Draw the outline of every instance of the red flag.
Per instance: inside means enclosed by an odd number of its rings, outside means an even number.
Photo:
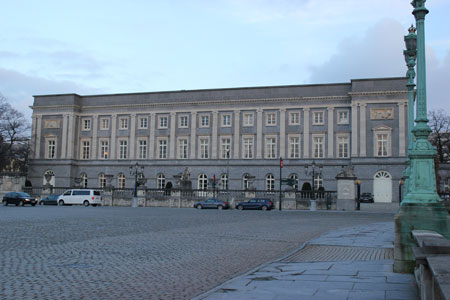
[[[283,160],[284,159],[280,158],[280,168],[283,168]]]

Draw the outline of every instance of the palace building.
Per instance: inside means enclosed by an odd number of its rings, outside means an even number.
[[[297,190],[314,181],[315,188],[322,187],[326,190],[336,190],[336,175],[345,167],[352,165],[355,174],[361,182],[361,191],[374,193],[376,202],[398,202],[398,183],[405,168],[408,139],[408,95],[405,78],[354,79],[349,83],[232,88],[82,96],[75,94],[41,95],[34,96],[32,128],[32,157],[28,178],[35,188],[47,183],[44,174],[52,175],[50,183],[56,187],[70,187],[79,181],[83,187],[101,188],[112,175],[112,185],[118,188],[132,188],[135,180],[128,170],[137,163],[143,167],[147,188],[165,188],[168,184],[176,186],[175,175],[188,168],[194,189],[207,189],[210,178],[216,178],[219,188],[234,190],[253,188],[260,190],[279,190],[280,157],[283,158],[283,178],[293,178]],[[323,167],[313,178],[305,174],[305,167],[314,163]]]

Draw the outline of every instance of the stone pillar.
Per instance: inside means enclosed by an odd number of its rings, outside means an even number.
[[[304,138],[304,142],[303,157],[305,158],[309,158],[310,148],[310,110],[309,108],[305,108],[304,111],[304,119],[303,117],[304,123],[304,129],[303,134]]]
[[[357,157],[358,155],[358,122],[357,118],[358,114],[358,104],[356,103],[352,103],[352,113],[351,120],[352,124],[351,145],[351,156],[353,157]]]
[[[218,126],[218,111],[214,110],[212,113],[212,139],[211,144],[212,142],[211,153],[211,159],[217,159],[217,144]]]
[[[235,110],[234,113],[234,143],[233,147],[234,155],[233,154],[234,159],[239,159],[240,147],[240,112],[239,110]]]
[[[149,159],[154,159],[155,157],[155,132],[156,116],[154,112],[153,112],[151,113],[150,114],[150,121],[149,119],[150,125],[149,146]]]
[[[136,114],[131,114],[130,127],[130,136],[129,140],[130,148],[129,158],[133,160],[134,158],[135,160],[136,153],[135,149],[136,141]]]
[[[328,158],[333,158],[334,156],[334,107],[329,107],[327,108],[328,114],[328,134],[327,132],[328,138]]]
[[[286,157],[286,129],[285,131],[286,125],[286,110],[287,109],[283,108],[279,110],[280,116],[280,134],[279,141],[280,157]]]
[[[93,159],[97,159],[98,153],[97,149],[97,145],[98,125],[98,115],[94,115],[93,118],[93,122],[92,145],[92,154],[91,158]]]
[[[111,129],[110,155],[110,159],[116,159],[116,143],[117,137],[116,139],[117,127],[117,114],[113,114],[111,117],[111,124],[110,131]]]
[[[257,109],[257,126],[256,145],[256,159],[261,159],[262,157],[263,138],[262,134],[263,122],[264,122],[263,117],[263,110],[261,109]]]
[[[337,184],[337,199],[336,204],[337,210],[356,210],[356,203],[355,199],[356,191],[355,183],[356,177],[352,171],[347,170],[343,171],[336,176]]]
[[[191,128],[190,147],[190,157],[191,159],[195,159],[196,157],[196,138],[197,120],[197,112],[192,112],[191,115]]]
[[[170,132],[169,151],[169,159],[175,159],[175,153],[176,145],[175,141],[176,135],[176,114],[175,112],[171,112],[170,115]]]
[[[366,145],[367,141],[366,136],[366,110],[367,104],[363,103],[359,103],[360,111],[360,122],[359,126],[360,132],[360,151],[359,156],[362,157],[366,157]]]
[[[112,189],[105,189],[102,193],[102,206],[112,206],[114,205],[113,200],[113,193]]]

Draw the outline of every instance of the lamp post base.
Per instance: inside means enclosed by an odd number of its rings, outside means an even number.
[[[401,273],[412,273],[416,264],[412,249],[415,244],[415,242],[412,237],[412,230],[430,230],[435,231],[448,238],[450,238],[450,222],[449,215],[446,208],[442,203],[402,203],[394,219],[395,223],[394,262],[394,272]]]

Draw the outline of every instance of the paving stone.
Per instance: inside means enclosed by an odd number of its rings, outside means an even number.
[[[349,292],[348,299],[351,300],[384,300],[386,292],[384,290],[382,291],[359,291],[361,290],[355,291],[354,290]]]

